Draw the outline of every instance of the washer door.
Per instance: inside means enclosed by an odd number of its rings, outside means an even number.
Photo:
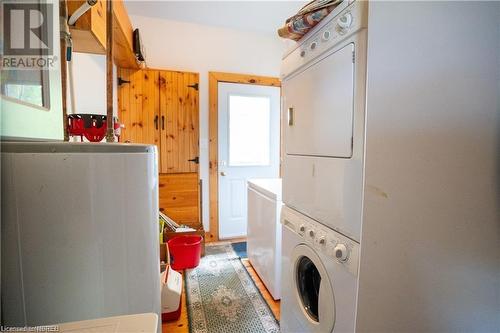
[[[298,306],[301,308],[303,317],[299,319],[304,327],[313,332],[332,332],[335,324],[335,300],[332,286],[327,272],[318,255],[308,246],[304,244],[300,244],[294,248],[292,253],[293,271],[295,291]]]

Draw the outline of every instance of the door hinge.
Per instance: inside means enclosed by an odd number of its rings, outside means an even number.
[[[355,51],[352,51],[352,62],[355,63]]]
[[[124,80],[120,77],[118,77],[117,80],[117,85],[120,86],[123,84],[128,83],[130,83],[130,81]]]
[[[188,159],[189,162],[193,162],[197,164],[199,164],[199,156],[197,156],[192,159]]]
[[[198,83],[194,83],[196,84],[188,85],[189,88],[194,88],[197,92],[199,89],[199,85]]]

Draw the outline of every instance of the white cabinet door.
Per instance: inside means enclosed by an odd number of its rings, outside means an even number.
[[[280,88],[245,84],[218,83],[218,136],[219,176],[219,238],[224,239],[245,236],[247,229],[247,179],[252,178],[276,178],[279,174],[280,122]]]
[[[284,108],[285,149],[287,154],[300,155],[350,158],[352,154],[353,121],[354,65],[353,60],[354,44],[351,43],[329,55],[323,59],[283,82]]]

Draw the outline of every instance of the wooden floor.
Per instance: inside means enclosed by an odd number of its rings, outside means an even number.
[[[254,281],[260,292],[269,306],[274,315],[279,322],[280,319],[280,301],[275,301],[265,286],[252,266],[248,259],[242,259],[242,261],[247,270]]]
[[[259,290],[268,304],[271,310],[275,316],[279,321],[280,317],[280,302],[274,300],[251,265],[247,258],[242,260],[242,261],[247,270],[254,281]],[[181,315],[179,320],[162,324],[162,333],[188,333],[189,329],[185,291],[183,287],[182,304]]]

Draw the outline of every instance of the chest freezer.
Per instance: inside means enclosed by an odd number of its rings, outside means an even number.
[[[247,248],[248,258],[254,268],[274,299],[280,299],[281,295],[281,232],[280,217],[282,205],[281,196],[281,190],[282,184],[281,179],[252,179],[248,181],[248,203]]]
[[[152,312],[160,316],[160,284],[158,230],[158,177],[156,146],[94,143],[2,143],[1,160],[2,202],[1,257],[2,324],[12,326],[31,326],[92,319],[113,316]]]

